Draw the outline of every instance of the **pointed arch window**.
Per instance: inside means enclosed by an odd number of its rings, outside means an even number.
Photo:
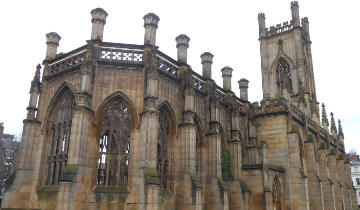
[[[169,125],[167,117],[164,111],[160,111],[159,114],[159,126],[158,131],[157,152],[157,173],[159,174],[160,180],[160,185],[161,189],[167,189],[168,174],[169,170],[168,171],[169,165],[168,153],[169,135]]]
[[[69,146],[70,142],[71,126],[73,115],[73,107],[75,103],[74,97],[70,90],[65,90],[62,94],[58,100],[57,104],[54,109],[52,113],[51,120],[52,118],[51,128],[50,153],[48,159],[48,168],[46,184],[51,184],[55,185],[58,184],[59,178],[61,173],[66,166],[68,157]]]
[[[292,78],[291,74],[290,65],[282,58],[281,58],[278,63],[276,67],[276,83],[278,92],[280,93],[282,89],[286,89],[289,91],[293,90],[292,85]]]
[[[129,172],[130,150],[131,118],[128,107],[121,97],[118,96],[106,103],[102,112],[103,114],[103,118],[101,124],[98,155],[97,160],[97,185],[127,185],[128,183]]]
[[[276,210],[281,210],[281,195],[282,197],[281,191],[281,187],[280,182],[277,176],[275,176],[273,184],[272,194],[273,198],[273,209]]]

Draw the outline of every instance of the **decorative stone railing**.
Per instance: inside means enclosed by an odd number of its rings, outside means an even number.
[[[270,28],[266,28],[266,34],[268,37],[271,36],[278,34],[284,33],[293,29],[294,25],[293,27],[292,19],[290,22],[290,25],[288,21],[284,22],[282,23],[284,24],[278,24],[275,26],[271,26]]]
[[[168,75],[178,78],[179,76],[179,71],[178,73],[179,67],[179,66],[158,54],[157,55],[157,65],[159,70],[166,73]]]
[[[217,88],[215,91],[215,96],[218,100],[220,103],[225,103],[225,94],[221,89]]]
[[[305,114],[302,113],[300,109],[299,109],[295,106],[291,104],[290,107],[290,108],[296,119],[303,123],[305,123]]]
[[[193,87],[194,89],[202,92],[204,91],[204,87],[206,82],[203,80],[199,78],[195,75],[193,73],[192,77],[193,81]]]
[[[307,117],[307,125],[313,130],[315,130],[315,122],[309,117]]]
[[[49,68],[50,68],[48,76],[51,76],[61,72],[63,72],[69,69],[72,69],[79,66],[84,62],[86,53],[86,52],[85,48],[84,50],[71,54],[68,56],[64,57],[64,58],[49,64]]]
[[[103,61],[107,61],[111,62],[129,64],[143,64],[143,50],[141,49],[130,49],[124,48],[106,47],[102,47],[101,51],[100,58],[99,60]]]

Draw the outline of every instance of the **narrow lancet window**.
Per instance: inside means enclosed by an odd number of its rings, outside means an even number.
[[[168,156],[169,130],[168,121],[164,112],[162,111],[160,112],[159,113],[159,125],[158,132],[157,153],[157,171],[160,177],[160,185],[161,189],[166,189],[167,187],[168,175],[168,171],[169,163]]]
[[[281,205],[282,195],[280,182],[277,176],[275,176],[273,184],[272,194],[273,198],[273,209],[276,210],[281,210]]]
[[[288,63],[283,59],[280,59],[276,67],[276,83],[278,92],[280,93],[282,89],[286,89],[290,92],[292,89],[293,91],[292,84],[292,79],[290,67]]]
[[[66,166],[68,157],[69,146],[70,142],[71,126],[73,114],[73,107],[75,103],[73,94],[68,90],[64,91],[59,100],[52,113],[51,133],[51,138],[50,153],[48,159],[48,168],[46,184],[50,184],[57,185],[60,177],[61,173]]]
[[[99,147],[97,161],[97,184],[102,185],[128,185],[129,169],[130,145],[131,123],[131,119],[128,107],[121,99],[120,97],[115,97],[104,106],[103,113],[99,143]]]

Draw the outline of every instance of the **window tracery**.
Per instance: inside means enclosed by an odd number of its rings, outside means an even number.
[[[167,187],[168,175],[168,169],[169,165],[168,154],[169,134],[169,127],[167,118],[164,112],[160,110],[159,115],[159,125],[158,132],[157,153],[157,173],[159,174],[160,180],[160,185],[161,189],[166,189]]]
[[[286,89],[289,91],[293,90],[292,85],[292,77],[290,69],[290,65],[283,59],[280,59],[276,67],[276,83],[278,92],[281,92],[282,89]]]
[[[128,107],[120,97],[115,97],[104,106],[101,127],[99,143],[99,148],[97,160],[97,184],[102,185],[127,185],[128,183],[129,170],[130,146],[131,122],[131,118]]]
[[[59,99],[57,104],[52,114],[51,135],[50,153],[48,159],[48,170],[46,184],[50,184],[54,185],[58,184],[59,179],[61,173],[66,166],[68,157],[69,146],[70,142],[71,126],[73,114],[73,106],[75,103],[74,97],[70,90],[66,90]]]

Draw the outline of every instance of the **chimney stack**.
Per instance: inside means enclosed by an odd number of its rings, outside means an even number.
[[[248,101],[248,85],[249,81],[247,79],[243,78],[238,81],[240,92],[240,99],[244,101]]]
[[[213,58],[214,56],[209,52],[205,52],[199,57],[201,57],[202,71],[202,76],[208,79],[211,79],[212,75],[211,70],[211,66],[213,62]]]
[[[175,40],[176,40],[177,54],[177,60],[182,63],[187,63],[187,50],[189,46],[189,44],[190,38],[186,35],[184,34],[180,34],[182,35],[177,36]]]
[[[92,18],[91,23],[92,21],[92,29],[91,36],[91,40],[98,40],[102,41],[103,40],[103,36],[104,26],[106,23],[106,19],[108,15],[108,14],[104,9],[100,8],[96,8],[91,11]]]
[[[227,90],[231,90],[231,81],[232,73],[233,69],[231,67],[227,66],[225,66],[225,67],[221,69],[223,80],[223,89]]]
[[[50,60],[56,57],[57,49],[58,45],[59,47],[59,42],[61,38],[56,32],[49,32],[51,33],[47,33],[46,36],[47,41],[46,42],[47,47],[46,54],[46,60]]]
[[[154,46],[155,45],[156,37],[156,31],[158,27],[159,18],[156,14],[152,13],[148,13],[143,17],[144,21],[145,33],[144,40],[144,44],[146,45],[150,45]]]

